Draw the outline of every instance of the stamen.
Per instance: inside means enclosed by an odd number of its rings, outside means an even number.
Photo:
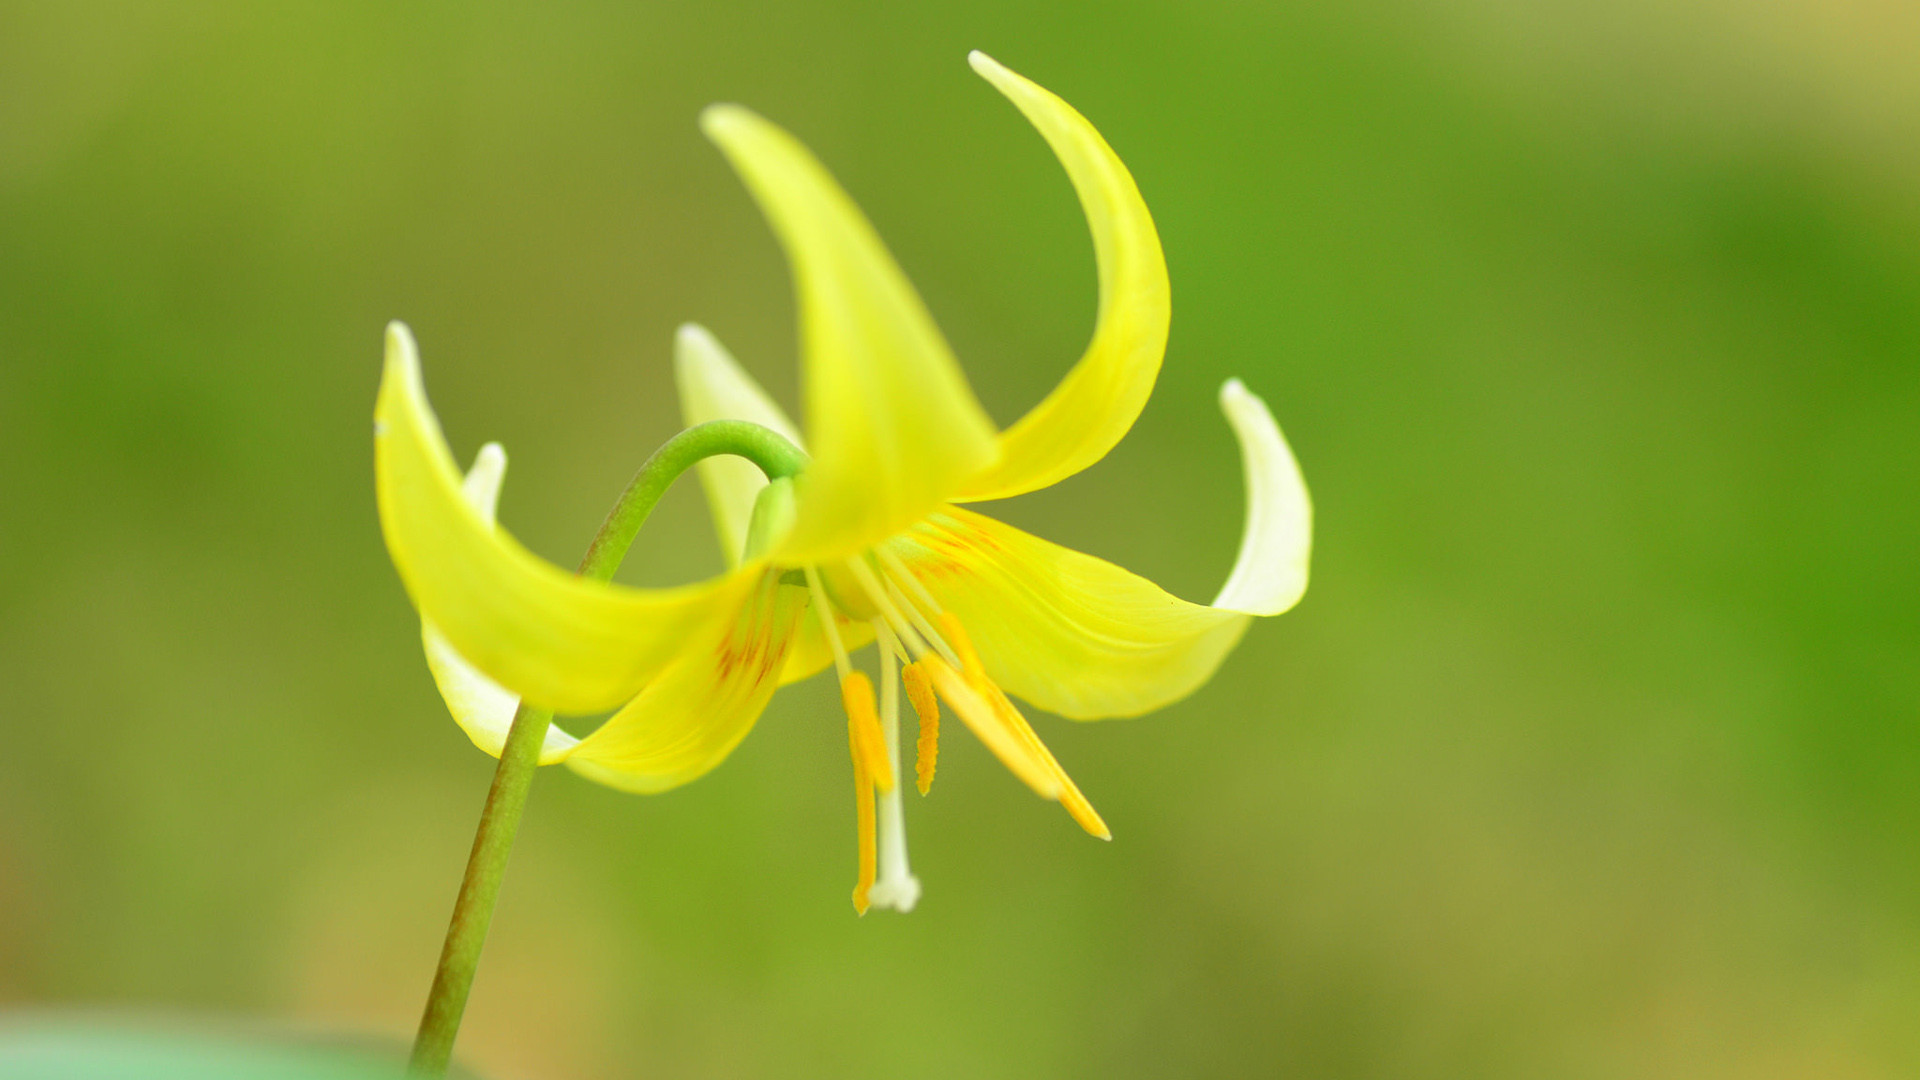
[[[901,635],[916,655],[925,655],[928,643],[953,665],[959,665],[959,659],[920,608],[904,594],[894,580],[895,575],[903,575],[931,611],[940,612],[940,607],[898,556],[883,547],[874,549],[876,554],[885,564],[882,574],[876,574],[862,563],[854,567],[854,573],[875,604],[901,631]],[[926,638],[923,645],[914,630]]]
[[[963,669],[971,679],[984,680],[986,676],[979,657],[972,644],[969,636],[956,616],[949,612],[942,612],[939,616],[940,625],[946,633],[955,650]]]
[[[837,628],[833,610],[815,566],[803,567],[815,613],[830,644],[841,685],[843,706],[848,716],[850,752],[854,773],[858,859],[858,878],[851,897],[857,912],[863,916],[869,910],[876,869],[875,787],[890,791],[895,788],[893,771],[874,710],[872,685],[864,673],[852,670],[846,648]]]
[[[876,554],[884,564],[891,577],[907,582],[919,603],[936,616],[943,613],[943,609],[940,605],[898,554],[885,546],[875,548]]]
[[[957,665],[959,661],[955,653],[924,613],[904,595],[890,578],[886,583],[889,596],[899,608],[905,611],[915,626],[926,639],[950,664]]]
[[[863,763],[874,784],[884,793],[894,789],[894,775],[881,725],[875,711],[873,687],[865,672],[853,671],[844,678],[841,685],[843,705],[849,718],[850,736],[854,745],[854,752],[863,758]]]
[[[837,672],[843,684],[851,672],[850,662],[846,648],[837,628],[834,614],[817,570],[814,566],[808,566],[803,569],[809,588],[812,605],[833,651]]]
[[[1040,762],[1057,787],[1057,797],[1073,818],[1087,833],[1102,839],[1111,840],[1111,831],[1006,694],[987,676],[969,637],[957,618],[950,612],[941,614],[940,622],[961,658],[966,679],[990,705],[1001,724]]]
[[[852,894],[852,900],[857,912],[863,916],[870,907],[870,892],[874,884],[876,863],[875,836],[874,786],[867,768],[856,723],[850,718],[850,740],[856,796],[858,862],[858,878]]]
[[[928,793],[934,778],[938,753],[939,715],[938,704],[929,677],[921,664],[916,662],[905,666],[901,672],[907,695],[919,720],[919,735],[917,743],[916,768],[917,788],[923,796]]]
[[[904,619],[874,572],[860,556],[846,561],[846,565],[870,600],[881,613],[885,621],[899,636],[913,655],[921,655],[929,650],[912,626]]]
[[[1001,720],[994,705],[940,656],[930,653],[919,661],[939,695],[1009,770],[1043,798],[1059,798],[1060,786],[1056,777],[1043,760],[1034,755],[1025,742]]]
[[[922,888],[910,870],[908,862],[901,791],[897,785],[881,796],[879,808],[879,880],[870,890],[871,903],[884,907],[891,907],[903,913],[913,910]],[[899,645],[883,619],[875,619],[873,623],[882,658],[881,721],[887,765],[897,772],[900,747],[900,688],[896,668]]]

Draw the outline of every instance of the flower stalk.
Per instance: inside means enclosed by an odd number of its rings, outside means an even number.
[[[486,799],[409,1063],[410,1077],[439,1078],[446,1073],[514,841],[554,712],[522,703],[517,707]],[[607,582],[616,573],[640,528],[674,480],[697,462],[718,455],[735,455],[753,462],[772,482],[795,476],[807,465],[806,455],[780,434],[746,421],[720,420],[694,425],[669,440],[643,463],[606,517],[589,546],[577,572],[580,577]]]

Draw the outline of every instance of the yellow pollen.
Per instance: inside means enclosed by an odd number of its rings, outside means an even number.
[[[928,654],[919,661],[939,696],[1003,764],[1042,798],[1057,799],[1060,786],[1041,760],[1036,758],[1025,744],[999,720],[992,704],[963,676],[938,655]]]
[[[849,718],[849,727],[853,753],[866,770],[874,785],[882,792],[892,791],[895,782],[892,767],[886,749],[885,737],[876,711],[874,689],[865,672],[849,672],[841,684],[843,704]]]
[[[903,684],[910,702],[919,719],[916,765],[917,788],[923,796],[928,793],[934,778],[938,753],[939,715],[938,703],[928,675],[920,662],[906,664],[901,671]]]
[[[942,628],[961,661],[966,682],[989,705],[997,720],[1053,782],[1059,800],[1078,824],[1088,833],[1098,838],[1111,840],[1111,831],[1004,692],[988,677],[968,635],[956,616],[947,611],[939,616]]]

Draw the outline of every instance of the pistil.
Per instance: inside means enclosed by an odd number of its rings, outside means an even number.
[[[901,683],[920,721],[916,768],[917,787],[924,796],[930,789],[937,761],[940,698],[945,700],[997,758],[1042,797],[1060,801],[1082,828],[1096,837],[1111,839],[1107,826],[1007,696],[989,676],[957,616],[944,610],[898,555],[882,547],[874,550],[872,565],[864,554],[842,564],[861,594],[844,598],[848,604],[866,603],[883,671],[877,716],[872,684],[864,673],[853,670],[818,568],[804,568],[815,611],[832,649],[848,719],[857,803],[859,875],[852,899],[862,915],[873,905],[909,912],[920,897],[920,885],[908,865],[899,777]]]
[[[871,903],[905,913],[911,911],[920,895],[921,885],[909,870],[901,790],[897,783],[882,789],[878,818],[879,879],[869,892]],[[896,670],[900,648],[895,636],[882,619],[875,619],[874,624],[882,668],[880,719],[887,765],[897,777],[900,751],[900,686]]]

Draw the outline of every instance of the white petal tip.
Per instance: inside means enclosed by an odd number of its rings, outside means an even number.
[[[1023,81],[1009,69],[982,51],[974,50],[968,56],[969,65],[976,73],[1006,93],[1010,85],[1019,85]]]
[[[410,329],[402,322],[395,320],[388,324],[385,335],[384,368],[382,376],[382,398],[387,394],[389,387],[404,397],[410,396],[424,401],[425,395],[424,379],[417,346]]]
[[[717,142],[722,141],[725,135],[757,119],[752,111],[738,104],[726,103],[714,103],[702,110],[699,119],[700,128],[707,137]]]
[[[684,379],[691,369],[719,364],[726,364],[730,358],[716,337],[702,325],[689,322],[681,325],[676,331],[673,357],[676,370]]]
[[[385,332],[385,349],[388,362],[418,366],[418,355],[416,343],[408,325],[398,320],[392,320],[387,325]]]
[[[700,324],[693,322],[682,323],[676,330],[675,341],[677,347],[683,349],[695,347],[718,347],[717,341],[710,331]]]
[[[502,446],[496,442],[489,442],[483,446],[477,454],[473,465],[466,475],[462,485],[465,496],[482,518],[490,524],[496,521],[498,500],[507,464],[507,456]]]
[[[476,455],[472,471],[481,470],[504,470],[507,462],[506,454],[501,444],[497,442],[489,442],[482,446]]]
[[[1265,402],[1236,378],[1225,381],[1220,392],[1220,405],[1241,447],[1248,508],[1240,553],[1228,581],[1212,606],[1260,616],[1278,615],[1297,604],[1308,583],[1312,527],[1312,503],[1294,456]]]

